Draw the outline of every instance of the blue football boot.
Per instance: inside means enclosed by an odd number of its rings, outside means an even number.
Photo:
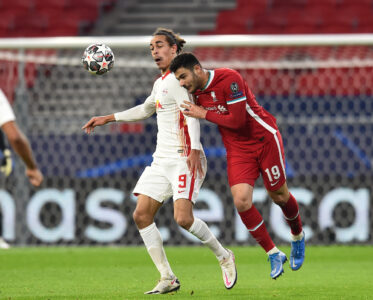
[[[286,256],[283,252],[279,251],[279,252],[269,255],[268,261],[269,259],[271,266],[271,271],[270,275],[272,279],[276,279],[278,277],[283,273],[284,273],[283,264],[287,261],[287,257]]]
[[[294,271],[298,270],[302,265],[304,261],[305,255],[305,235],[303,231],[303,238],[300,240],[291,242],[291,246],[290,265],[291,269]]]

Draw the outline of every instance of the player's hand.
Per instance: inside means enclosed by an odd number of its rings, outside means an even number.
[[[39,169],[26,169],[26,175],[29,179],[30,182],[33,186],[38,187],[40,186],[43,180],[43,176]]]
[[[12,171],[12,160],[11,153],[9,149],[4,149],[3,152],[3,158],[4,159],[0,160],[0,172],[2,172],[5,176],[5,177],[9,176]]]
[[[201,178],[202,177],[204,176],[200,157],[200,150],[192,149],[187,159],[187,165],[190,172],[190,174],[196,176],[197,174],[196,175],[197,171]]]
[[[183,114],[189,117],[192,117],[200,119],[205,119],[207,112],[204,108],[193,103],[188,101],[184,101],[184,104],[180,104],[183,109],[184,107]]]
[[[82,128],[83,131],[84,129],[86,133],[89,134],[93,132],[94,131],[94,127],[104,125],[115,120],[114,117],[114,115],[109,115],[107,116],[100,116],[92,117]]]

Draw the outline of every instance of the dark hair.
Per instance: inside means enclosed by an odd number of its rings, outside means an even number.
[[[170,67],[170,71],[174,73],[180,68],[183,67],[187,69],[192,70],[195,65],[201,65],[197,58],[191,53],[183,53],[175,57],[171,63]]]
[[[182,51],[182,49],[186,41],[179,36],[179,34],[174,33],[173,30],[165,28],[160,27],[156,29],[156,30],[153,34],[153,36],[159,35],[163,35],[167,38],[166,39],[170,46],[177,45],[177,54]]]

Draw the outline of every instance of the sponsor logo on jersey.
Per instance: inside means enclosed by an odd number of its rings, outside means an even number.
[[[162,90],[162,95],[164,96],[168,94],[168,88],[167,90],[166,88]]]
[[[218,105],[217,109],[220,111],[218,112],[225,113],[227,112],[227,109],[222,105]]]
[[[211,111],[216,111],[217,109],[215,106],[213,107],[204,107],[206,110]]]
[[[243,91],[240,91],[233,93],[228,96],[232,99],[239,98],[243,96]]]
[[[156,104],[155,107],[156,105],[156,110],[160,109],[164,109],[163,108],[159,100],[156,100]]]

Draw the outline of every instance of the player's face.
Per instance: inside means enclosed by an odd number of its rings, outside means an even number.
[[[197,74],[193,71],[183,67],[177,69],[175,73],[176,78],[179,80],[181,86],[185,88],[189,93],[193,93],[197,91],[197,90],[201,88],[201,81]]]
[[[166,72],[169,68],[171,62],[176,55],[177,46],[176,45],[170,46],[166,38],[166,36],[162,35],[157,35],[152,38],[150,45],[151,54],[154,60],[158,67],[162,72],[162,73]]]

